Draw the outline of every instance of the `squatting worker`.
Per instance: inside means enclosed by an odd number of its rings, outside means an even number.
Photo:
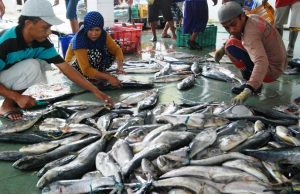
[[[222,48],[218,50],[215,55],[215,61],[219,62],[222,57],[226,53],[232,62],[241,72],[243,77],[246,81],[244,85],[232,88],[232,93],[239,94],[231,101],[236,104],[244,102],[250,94],[256,94],[261,92],[263,82],[269,83],[275,81],[283,72],[287,66],[287,59],[285,47],[281,37],[277,30],[270,24],[258,15],[245,15],[240,5],[234,1],[230,1],[223,4],[218,11],[218,17],[220,22],[229,34],[230,32],[230,37]]]
[[[9,29],[5,30],[0,33],[0,95],[4,97],[4,100],[0,109],[0,115],[5,116],[12,120],[17,120],[22,118],[22,113],[19,108],[28,108],[33,106],[37,103],[32,97],[20,94],[20,93],[33,84],[44,82],[45,78],[43,72],[43,64],[53,63],[72,81],[95,94],[96,97],[104,101],[108,104],[112,105],[113,103],[111,98],[99,90],[82,76],[79,72],[75,70],[58,54],[53,45],[48,38],[51,33],[51,26],[63,23],[64,22],[55,16],[51,3],[47,0],[28,0],[24,5],[19,20],[18,25]]]
[[[83,25],[79,31],[74,37],[69,45],[65,59],[68,62],[78,71],[89,80],[94,84],[99,83],[99,81],[105,81],[109,82],[113,86],[121,86],[121,81],[114,76],[105,70],[110,68],[114,61],[116,60],[117,66],[117,74],[124,74],[123,63],[124,58],[122,50],[118,45],[107,32],[103,29],[104,23],[104,18],[99,12],[95,11],[91,11],[85,15]]]

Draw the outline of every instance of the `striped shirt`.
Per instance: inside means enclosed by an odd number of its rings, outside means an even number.
[[[64,62],[64,60],[58,53],[49,39],[44,40],[46,41],[40,42],[34,41],[30,47],[25,43],[20,26],[17,26],[12,28],[5,30],[0,33],[0,71],[5,70],[9,68],[13,65],[23,60],[28,59],[39,59],[44,60],[49,63],[59,64]]]

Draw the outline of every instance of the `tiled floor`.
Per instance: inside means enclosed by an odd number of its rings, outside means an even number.
[[[215,101],[229,103],[233,96],[230,91],[232,84],[222,82],[208,79],[198,76],[196,86],[187,91],[182,92],[177,90],[176,85],[178,83],[163,84],[159,84],[155,87],[159,88],[160,94],[160,103],[181,102],[185,101],[190,102]],[[254,97],[250,97],[246,104],[257,106],[271,107],[276,106],[290,104],[294,98],[300,96],[300,90],[299,83],[300,79],[299,75],[282,75],[276,82],[269,84],[265,84],[262,95]],[[35,186],[38,179],[34,172],[22,172],[13,168],[9,162],[0,162],[0,194],[17,194],[15,193],[32,194],[39,193],[39,190]],[[175,41],[168,39],[159,39],[157,43],[150,42],[151,35],[150,31],[145,31],[142,36],[141,47],[141,54],[136,54],[126,55],[126,59],[139,59],[143,57],[146,57],[157,52],[172,51],[174,50],[194,54],[200,56],[206,55],[215,48],[208,48],[201,51],[190,51],[189,49],[176,47]],[[217,42],[216,47],[219,47],[224,41],[227,36],[222,27],[218,27]],[[8,144],[0,143],[0,151],[9,150],[17,150],[21,145],[13,144]],[[112,96],[115,101],[117,101],[120,94],[127,91],[107,91],[106,93]],[[86,94],[75,97],[75,99],[96,100],[92,94]],[[133,77],[138,80],[150,80],[153,75],[138,75]],[[295,57],[300,58],[300,38],[298,38],[295,50]],[[284,42],[287,43],[288,37],[288,32],[285,30],[283,38]],[[235,71],[235,70],[229,63],[228,67]],[[120,78],[125,79],[129,77],[128,75]],[[57,44],[56,36],[53,43]]]

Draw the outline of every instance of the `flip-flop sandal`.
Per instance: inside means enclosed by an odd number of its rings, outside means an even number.
[[[9,111],[1,115],[0,116],[2,118],[12,121],[17,121],[15,120],[10,118],[10,116],[14,114],[18,114],[23,115],[22,111],[18,110],[11,110],[13,111]]]
[[[160,36],[163,38],[170,38],[172,37],[168,34],[165,34]]]

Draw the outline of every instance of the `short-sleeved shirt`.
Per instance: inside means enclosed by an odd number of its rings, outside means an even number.
[[[30,47],[25,43],[20,26],[17,26],[12,28],[5,30],[0,33],[0,71],[5,70],[9,68],[18,62],[27,59],[39,59],[44,60],[49,63],[59,64],[64,62],[64,60],[58,53],[51,42],[47,38],[45,41],[41,42],[34,41]]]
[[[264,19],[257,15],[253,14],[254,15],[250,15],[246,23],[242,37],[242,42],[244,47],[247,51],[251,59],[254,64],[254,67],[250,78],[248,82],[246,82],[254,88],[259,88],[263,81],[267,74],[272,80],[276,80],[283,72],[287,66],[287,61],[286,50],[284,44],[280,35],[276,29],[269,23],[264,20]]]

